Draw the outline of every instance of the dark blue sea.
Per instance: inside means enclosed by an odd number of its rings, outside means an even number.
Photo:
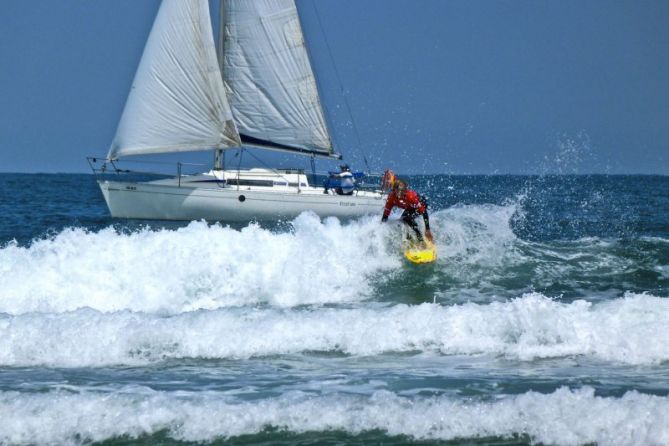
[[[0,444],[32,445],[103,444],[178,444],[355,445],[444,444],[669,445],[669,176],[421,176],[410,178],[413,188],[428,196],[439,258],[435,265],[409,265],[401,256],[397,214],[382,226],[379,214],[346,222],[305,213],[289,223],[232,225],[205,222],[175,223],[111,219],[93,175],[0,175]]]

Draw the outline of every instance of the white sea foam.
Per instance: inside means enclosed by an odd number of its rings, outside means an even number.
[[[459,400],[446,397],[402,397],[386,391],[379,391],[370,396],[314,395],[297,392],[269,399],[243,402],[215,392],[183,392],[169,393],[131,388],[115,393],[57,391],[35,394],[0,392],[0,444],[78,444],[121,437],[136,438],[162,431],[172,438],[187,441],[205,441],[257,433],[270,428],[296,433],[338,430],[356,434],[371,430],[380,430],[390,435],[405,435],[415,439],[446,440],[486,437],[511,437],[524,434],[537,442],[560,445],[577,445],[591,443],[603,445],[663,445],[669,443],[669,398],[629,392],[620,398],[595,396],[592,388],[573,390],[561,388],[551,394],[531,392],[515,396],[501,396],[493,401]]]
[[[220,358],[233,359],[317,351],[338,352],[358,356],[417,351],[433,354],[466,355],[488,354],[523,360],[582,355],[598,359],[630,364],[651,364],[669,360],[669,299],[640,294],[596,304],[581,301],[565,304],[535,293],[509,301],[482,305],[472,303],[447,307],[434,304],[382,306],[375,305],[346,309],[342,308],[260,309],[244,307],[192,312],[169,316],[127,312],[103,313],[90,309],[58,314],[29,314],[0,317],[0,366],[25,366],[42,365],[71,367],[122,364],[144,364],[171,358]]]
[[[86,307],[105,312],[127,310],[158,314],[176,314],[188,311],[265,304],[280,307],[320,304],[360,302],[377,296],[374,292],[395,279],[401,281],[413,274],[406,267],[399,250],[398,224],[380,225],[378,216],[342,223],[334,218],[322,220],[306,212],[292,222],[293,231],[277,233],[252,225],[240,230],[197,222],[177,230],[142,230],[127,234],[109,228],[96,233],[78,229],[67,229],[50,239],[37,240],[27,247],[10,244],[0,248],[0,312],[15,314],[34,312],[64,312]],[[515,296],[531,288],[552,288],[556,282],[578,290],[584,282],[606,285],[598,288],[619,290],[625,286],[611,281],[622,281],[637,269],[666,274],[666,266],[655,261],[621,256],[613,241],[591,239],[545,244],[521,240],[513,233],[511,221],[518,212],[518,203],[504,206],[486,205],[460,205],[433,213],[432,222],[439,251],[438,263],[425,279],[438,298],[489,301],[491,296]]]
[[[370,277],[380,271],[397,268],[401,265],[391,226],[380,226],[377,218],[362,219],[343,224],[333,218],[322,221],[312,214],[305,213],[292,222],[295,231],[277,234],[251,224],[240,231],[196,221],[179,230],[143,230],[129,234],[120,234],[111,228],[95,233],[79,229],[65,230],[52,239],[39,240],[26,248],[11,244],[0,249],[0,312],[15,314],[30,312],[61,312],[87,307],[102,311],[129,310],[169,314],[203,308],[207,309],[261,303],[285,306],[317,303],[357,301],[368,298]]]
[[[66,229],[52,238],[34,241],[28,248],[10,244],[0,249],[0,312],[15,314],[34,312],[62,312],[87,307],[106,312],[124,310],[171,314],[200,309],[209,309],[265,303],[283,307],[311,304],[357,302],[368,298],[381,275],[401,271],[403,262],[399,248],[397,224],[380,225],[378,215],[343,223],[333,218],[322,220],[306,212],[292,222],[293,231],[277,233],[252,225],[240,230],[197,222],[177,230],[142,230],[127,234],[108,228],[97,233],[79,229]],[[458,264],[477,265],[487,268],[518,262],[519,255],[511,244],[516,240],[509,222],[517,206],[478,206],[461,206],[434,213],[432,220],[440,253],[451,274],[458,275]],[[471,270],[464,270],[461,275],[471,275]]]

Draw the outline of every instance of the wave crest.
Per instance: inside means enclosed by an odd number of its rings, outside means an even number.
[[[434,304],[382,306],[377,305],[346,309],[332,308],[277,309],[239,308],[192,312],[167,317],[149,314],[128,312],[102,313],[90,309],[60,314],[28,314],[0,318],[0,366],[45,365],[63,367],[99,366],[122,364],[139,365],[174,358],[232,359],[315,352],[338,352],[349,355],[365,356],[396,352],[420,352],[445,355],[497,355],[527,361],[542,358],[581,356],[629,364],[652,364],[669,360],[669,299],[645,295],[633,295],[599,304],[581,301],[565,304],[535,293],[510,301],[481,305],[473,303],[446,307]]]
[[[666,444],[669,440],[669,399],[631,391],[620,398],[596,397],[592,388],[573,389],[561,388],[550,394],[531,392],[515,396],[505,395],[494,401],[463,401],[446,397],[428,398],[406,398],[387,391],[379,391],[370,396],[318,396],[299,392],[279,397],[248,402],[235,401],[217,392],[179,393],[158,392],[134,388],[114,393],[55,391],[43,394],[0,393],[0,414],[4,415],[0,429],[0,442],[15,444],[80,444],[122,437],[134,439],[164,432],[171,438],[183,441],[209,441],[259,433],[271,428],[294,433],[340,430],[354,435],[377,429],[389,435],[405,435],[415,439],[434,440],[450,440],[471,438],[528,436],[532,441],[548,444],[567,445],[594,443],[603,445]]]

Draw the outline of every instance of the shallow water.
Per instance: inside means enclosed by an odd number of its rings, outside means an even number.
[[[0,419],[0,444],[162,443],[297,444],[668,444],[669,436],[669,178],[648,176],[429,176],[412,178],[413,187],[430,196],[432,226],[440,254],[437,264],[418,266],[405,263],[398,248],[399,223],[379,224],[380,215],[343,222],[304,214],[291,222],[230,226],[200,222],[180,223],[111,220],[92,175],[0,175]]]

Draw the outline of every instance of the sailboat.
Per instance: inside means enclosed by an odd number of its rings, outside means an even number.
[[[100,178],[98,182],[113,217],[146,219],[240,221],[292,218],[305,211],[312,211],[321,216],[352,217],[381,212],[385,196],[380,190],[357,190],[351,195],[336,194],[335,190],[312,184],[303,169],[225,169],[224,150],[250,147],[303,155],[313,158],[319,157],[342,159],[334,149],[321,103],[294,0],[221,0],[218,47],[215,43],[208,0],[163,0],[150,33],[114,138],[103,167],[105,171],[123,172],[115,164],[121,157],[209,150],[214,152],[213,167],[207,172],[143,182]]]

